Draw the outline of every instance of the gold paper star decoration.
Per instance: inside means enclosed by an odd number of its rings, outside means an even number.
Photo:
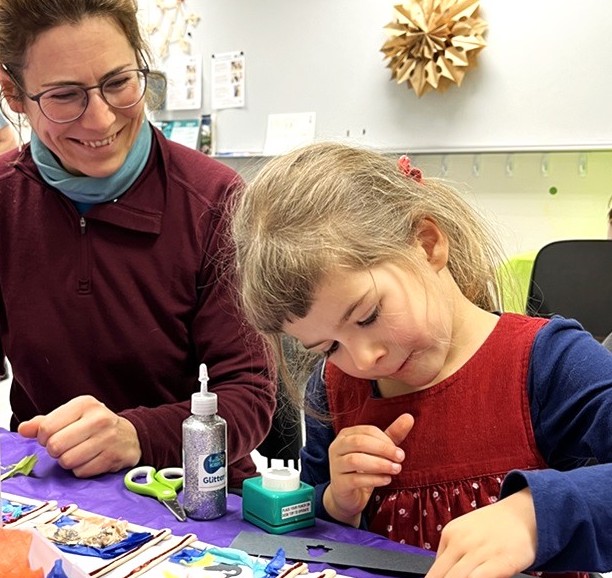
[[[419,97],[431,90],[443,91],[453,84],[460,86],[468,69],[475,66],[475,55],[487,45],[484,36],[487,29],[486,23],[479,15],[479,0],[414,0],[394,6],[396,20],[384,26],[390,36],[381,49],[385,56],[389,61],[387,65],[398,84],[406,83]]]

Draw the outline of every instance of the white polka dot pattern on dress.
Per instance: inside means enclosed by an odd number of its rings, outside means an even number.
[[[499,481],[503,480],[503,476],[493,475],[449,481],[441,484],[436,481],[430,485],[417,485],[403,489],[375,490],[376,502],[372,501],[369,512],[373,520],[378,518],[376,512],[380,514],[377,527],[380,533],[390,539],[424,547],[428,543],[430,551],[437,549],[445,525],[454,518],[482,506],[499,501]]]

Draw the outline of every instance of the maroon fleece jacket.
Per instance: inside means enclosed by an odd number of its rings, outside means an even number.
[[[38,414],[45,414],[77,396],[89,393],[134,424],[142,449],[142,463],[158,467],[181,465],[181,423],[190,413],[190,395],[198,389],[198,364],[207,363],[210,377],[209,388],[218,394],[219,412],[228,422],[229,487],[239,487],[243,479],[256,473],[249,453],[263,440],[270,426],[275,404],[275,384],[266,365],[263,345],[238,314],[227,273],[225,222],[227,200],[238,180],[234,171],[209,157],[168,140],[155,130],[150,158],[141,176],[117,201],[94,206],[82,218],[69,199],[41,179],[27,145],[21,153],[7,153],[0,162],[0,336],[14,373],[10,396],[13,415],[11,427]]]

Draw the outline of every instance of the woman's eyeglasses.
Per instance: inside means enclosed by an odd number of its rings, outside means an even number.
[[[102,97],[109,106],[119,109],[127,109],[139,103],[145,95],[147,84],[147,77],[150,72],[148,66],[140,69],[125,70],[107,77],[104,81],[97,85],[86,87],[75,85],[67,85],[51,88],[34,95],[24,94],[28,98],[37,103],[43,115],[52,122],[59,123],[67,123],[75,121],[83,115],[89,103],[89,91],[99,89]]]

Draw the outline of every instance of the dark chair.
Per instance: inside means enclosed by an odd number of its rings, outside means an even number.
[[[527,300],[527,315],[546,317],[556,314],[575,319],[601,343],[612,331],[612,240],[565,240],[551,243],[543,247],[538,253],[535,259],[530,281]]]
[[[294,467],[299,469],[299,452],[303,445],[303,419],[302,412],[287,397],[285,384],[280,378],[278,382],[277,407],[273,419],[271,429],[267,436],[257,449],[261,456],[265,457],[269,467],[272,460],[282,460],[285,465],[289,466],[292,459]],[[305,360],[303,355],[298,354],[297,345],[291,340],[283,337],[283,348],[289,371],[305,379],[311,368],[312,363]],[[303,369],[296,370],[291,366],[296,363],[305,364]]]
[[[293,467],[299,469],[299,452],[303,445],[302,422],[302,416],[300,411],[286,401],[282,388],[282,384],[278,384],[280,393],[277,397],[278,407],[273,417],[271,429],[267,436],[257,449],[261,456],[266,458],[268,466],[272,466],[272,460],[282,460],[285,466],[290,466],[293,460]]]

